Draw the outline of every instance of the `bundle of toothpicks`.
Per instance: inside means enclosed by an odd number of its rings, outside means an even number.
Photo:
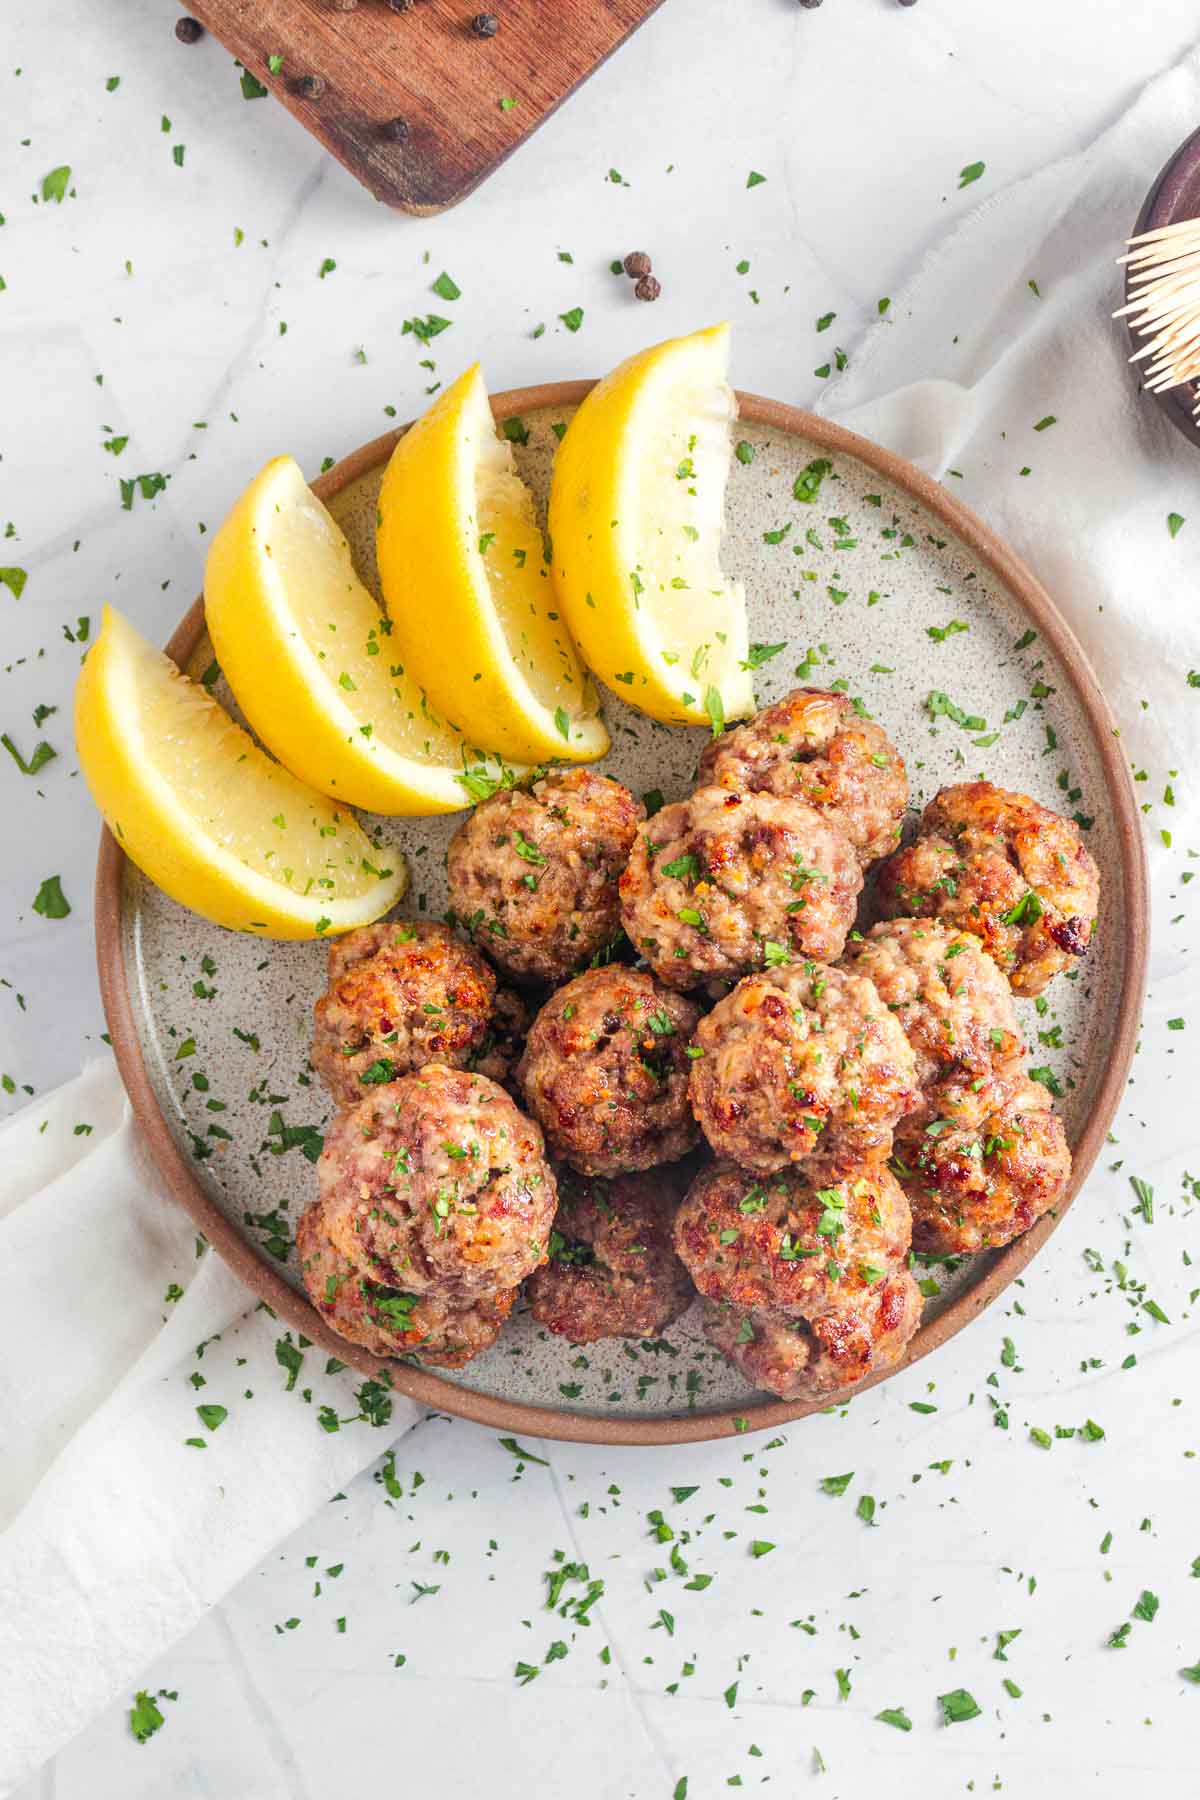
[[[1129,361],[1145,364],[1141,377],[1145,391],[1157,393],[1200,378],[1200,219],[1191,219],[1146,232],[1128,240],[1128,253],[1117,261],[1128,266],[1127,303],[1112,316],[1127,318],[1132,331],[1141,342]],[[1200,421],[1200,395],[1196,396],[1193,411]]]

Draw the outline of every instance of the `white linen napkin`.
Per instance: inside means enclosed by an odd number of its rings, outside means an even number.
[[[1156,788],[1139,796],[1157,803],[1170,770],[1179,771],[1173,851],[1162,842],[1157,815],[1148,836],[1153,874],[1178,864],[1188,840],[1181,829],[1197,804],[1193,774],[1200,745],[1200,693],[1186,684],[1188,671],[1200,671],[1200,455],[1136,389],[1124,327],[1110,317],[1123,300],[1120,257],[1152,178],[1200,118],[1200,51],[1196,50],[1148,86],[1128,112],[1085,151],[1038,172],[986,202],[929,253],[905,291],[852,355],[848,371],[822,397],[821,411],[921,466],[977,512],[1037,573],[1083,645],[1117,719],[1131,766],[1149,772]],[[1173,512],[1185,520],[1173,537],[1167,520]]]
[[[19,1782],[117,1693],[133,1691],[139,1671],[415,1417],[416,1408],[396,1398],[388,1432],[360,1422],[327,1435],[316,1418],[323,1403],[352,1418],[356,1377],[323,1375],[325,1357],[311,1350],[292,1390],[274,1351],[282,1328],[248,1298],[211,1251],[198,1256],[191,1222],[165,1197],[139,1145],[111,1062],[21,1113],[0,1135],[6,1192],[0,1204],[0,1265],[7,1279],[0,1324],[0,1791]],[[824,398],[824,409],[942,477],[1035,568],[1083,641],[1118,717],[1131,760],[1153,773],[1156,804],[1169,770],[1180,770],[1173,850],[1162,843],[1158,810],[1150,842],[1159,913],[1189,845],[1198,847],[1192,777],[1200,744],[1200,694],[1186,680],[1200,665],[1200,456],[1137,399],[1110,311],[1120,298],[1115,258],[1151,177],[1200,115],[1200,56],[1193,55],[1146,91],[1128,114],[1090,148],[985,203],[933,253]],[[1198,982],[1158,929],[1151,968],[1171,981],[1171,1009],[1182,1013]],[[228,1408],[215,1430],[195,1413],[206,1403]],[[1175,538],[1166,525],[1172,511],[1186,519]]]
[[[383,1451],[420,1415],[414,1403],[395,1395],[383,1429],[358,1416],[361,1378],[349,1370],[326,1375],[326,1354],[310,1347],[293,1379],[295,1336],[251,1297],[169,1197],[140,1141],[114,1063],[108,1057],[0,1127],[0,1267],[5,1275],[0,1338],[0,1788],[6,1794],[118,1694],[132,1694],[144,1665],[189,1629],[279,1542]],[[341,1424],[329,1431],[318,1420],[321,1407],[332,1407]]]

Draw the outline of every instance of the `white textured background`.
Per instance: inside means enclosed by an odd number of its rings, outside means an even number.
[[[436,1417],[398,1446],[399,1500],[368,1477],[330,1505],[144,1678],[177,1694],[160,1734],[139,1748],[116,1707],[47,1767],[21,1800],[211,1795],[264,1800],[371,1791],[668,1800],[685,1775],[690,1800],[769,1780],[772,1795],[893,1793],[1194,1797],[1200,1692],[1175,1672],[1200,1660],[1195,1198],[1183,1178],[1200,1175],[1192,1041],[1162,1031],[1191,927],[1186,917],[1154,961],[1145,1046],[1109,1158],[1023,1285],[929,1364],[785,1438],[647,1453],[532,1446],[550,1465],[518,1465],[490,1434]],[[830,0],[816,13],[784,0],[675,0],[463,208],[413,222],[380,209],[272,101],[244,102],[228,56],[212,41],[183,49],[159,0],[9,0],[0,29],[0,532],[0,562],[30,572],[20,603],[0,587],[0,724],[26,753],[44,735],[60,753],[34,782],[0,767],[0,1072],[38,1092],[74,1073],[103,1026],[92,970],[90,891],[97,825],[73,759],[67,708],[79,651],[66,635],[110,598],[161,641],[200,585],[203,535],[266,456],[288,448],[308,470],[421,408],[428,375],[401,320],[433,309],[455,319],[433,347],[440,377],[481,356],[492,388],[602,370],[648,338],[731,317],[737,384],[809,405],[823,386],[811,371],[858,334],[945,228],[990,192],[1089,141],[1200,34],[1194,0],[919,0]],[[585,1629],[543,1610],[555,1551],[585,1562],[606,1587]],[[607,266],[632,247],[651,251],[665,291],[651,310]],[[117,479],[152,470],[172,475],[166,494],[122,512]],[[659,1508],[706,1590],[687,1589],[646,1519]],[[31,911],[40,880],[59,872],[73,912],[57,923]],[[1036,1448],[1027,1433],[1092,1418],[1107,1436]],[[946,1729],[935,1696],[963,1685],[983,1716]],[[75,194],[60,206],[32,204],[45,172],[69,162]],[[1154,1622],[1134,1621],[1123,1652],[1105,1644],[1146,1588],[1161,1600]],[[1156,1226],[1131,1218],[1130,1172],[1155,1183]],[[914,1722],[907,1736],[873,1720],[880,1708],[904,1705]],[[451,307],[428,292],[443,267],[464,291]],[[820,1493],[819,1478],[854,1469],[842,1499]],[[957,171],[979,159],[986,177],[959,193]],[[556,315],[578,304],[585,323],[571,336]],[[544,1665],[527,1688],[514,1683],[516,1662]],[[1149,1294],[1173,1322],[1155,1326],[1140,1307]],[[874,1526],[855,1516],[862,1493],[878,1500]],[[130,437],[119,460],[101,447],[114,433]],[[1001,1663],[995,1633],[1021,1629]],[[59,707],[35,733],[33,706]]]

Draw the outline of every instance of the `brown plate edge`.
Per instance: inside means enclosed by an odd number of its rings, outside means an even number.
[[[1105,1139],[1132,1064],[1145,986],[1149,915],[1146,863],[1135,798],[1112,715],[1079,643],[1037,578],[976,516],[935,480],[890,451],[801,408],[738,391],[739,417],[800,436],[835,454],[848,455],[874,469],[938,516],[1020,601],[1058,656],[1096,736],[1117,828],[1128,917],[1126,955],[1117,1024],[1101,1088],[1073,1156],[1072,1180],[1064,1203],[998,1254],[991,1268],[915,1336],[901,1364],[880,1371],[829,1403],[764,1401],[743,1414],[733,1410],[644,1419],[609,1418],[514,1402],[473,1391],[409,1364],[372,1358],[334,1333],[315,1309],[270,1267],[209,1198],[177,1144],[158,1103],[143,1059],[126,970],[120,920],[124,854],[106,826],[102,831],[95,890],[95,920],[99,985],[115,1057],[137,1122],[166,1185],[224,1261],[273,1312],[329,1354],[371,1376],[387,1370],[393,1389],[429,1407],[488,1427],[552,1439],[611,1445],[680,1444],[770,1429],[839,1405],[940,1348],[999,1296],[1042,1248],[1080,1191]],[[575,380],[512,390],[491,397],[497,420],[530,410],[577,404],[595,383]],[[325,500],[378,465],[390,452],[403,427],[359,447],[311,484]],[[195,600],[165,648],[184,667],[204,632],[203,596]]]

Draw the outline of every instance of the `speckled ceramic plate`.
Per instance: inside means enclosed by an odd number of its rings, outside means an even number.
[[[944,783],[983,775],[1081,817],[1104,879],[1101,927],[1082,975],[1053,984],[1044,1015],[1019,1002],[1036,1061],[1053,1072],[1076,1163],[1069,1201],[1008,1249],[927,1271],[927,1313],[908,1360],[928,1354],[990,1303],[1037,1252],[1082,1184],[1109,1127],[1130,1063],[1143,984],[1146,925],[1145,879],[1134,800],[1105,704],[1078,646],[1038,583],[969,512],[913,467],[820,419],[743,394],[738,435],[754,446],[753,460],[733,462],[725,563],[747,585],[752,640],[787,646],[758,670],[760,704],[801,682],[847,686],[888,729],[906,757],[916,806]],[[374,1373],[380,1365],[333,1334],[301,1294],[291,1235],[316,1182],[312,1162],[330,1105],[306,1067],[312,1004],[323,987],[325,955],[320,944],[275,944],[226,932],[181,909],[141,877],[106,833],[99,861],[97,919],[100,973],[114,1048],[138,1117],[166,1179],[207,1237],[284,1320],[341,1358]],[[602,1442],[680,1441],[775,1425],[815,1409],[751,1392],[702,1337],[691,1314],[655,1343],[606,1342],[579,1350],[552,1338],[519,1312],[495,1348],[458,1373],[434,1374],[402,1361],[388,1364],[394,1386],[431,1405],[506,1429]],[[603,767],[639,792],[660,788],[669,800],[687,792],[704,735],[654,724],[608,695],[604,703],[614,745]],[[348,532],[362,577],[373,585],[375,499],[393,435],[366,446],[313,484]],[[590,385],[578,382],[497,396],[497,418],[521,417],[529,436],[516,450],[520,470],[544,503],[556,435]],[[437,918],[446,905],[443,854],[457,820],[384,820],[387,835],[409,855],[413,880],[405,910]],[[195,674],[212,660],[199,600],[172,639],[170,654]],[[816,457],[831,463],[814,504],[796,503],[795,478]],[[930,716],[929,691],[947,694],[960,712]],[[953,620],[968,626],[935,638]]]

